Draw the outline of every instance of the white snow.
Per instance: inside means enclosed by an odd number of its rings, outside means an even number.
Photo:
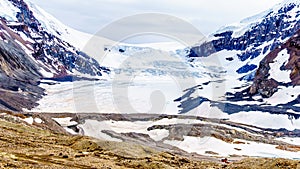
[[[210,118],[227,119],[231,121],[255,126],[265,128],[270,128],[274,129],[287,128],[285,129],[290,130],[299,129],[300,127],[300,120],[298,119],[292,119],[287,115],[282,114],[280,115],[274,114],[270,114],[266,112],[253,111],[247,112],[241,112],[229,115],[221,110],[215,107],[211,107],[210,103],[209,102],[205,102],[192,111],[189,112],[185,115],[191,115],[205,117]]]
[[[18,33],[23,40],[26,41],[30,42],[31,43],[35,43],[32,39],[27,37],[23,32],[18,32]],[[30,47],[32,48],[31,45]]]
[[[169,131],[164,129],[155,129],[157,130],[152,130],[148,132],[149,136],[154,140],[156,141],[160,141],[165,138],[169,136]]]
[[[300,127],[300,120],[293,119],[289,119],[288,115],[274,115],[267,113],[260,112],[256,112],[252,111],[254,112],[242,112],[235,114],[230,115],[229,118],[230,121],[236,121],[245,124],[253,125],[259,127],[277,129],[284,128],[288,130],[292,130],[299,129]]]
[[[164,129],[159,129],[148,131],[147,129],[152,126],[157,125],[161,125],[182,124],[191,124],[204,123],[200,121],[193,119],[179,119],[175,118],[171,119],[164,119],[166,118],[156,121],[136,121],[132,122],[128,121],[114,121],[112,120],[106,121],[86,120],[84,124],[77,125],[84,131],[85,135],[87,131],[90,136],[102,139],[107,139],[113,141],[114,138],[109,137],[105,134],[100,131],[105,130],[110,130],[119,133],[125,133],[134,132],[138,133],[147,134],[154,140],[156,141],[160,141],[161,140],[169,135],[169,131]],[[96,130],[93,131],[92,128]]]
[[[42,26],[43,29],[57,37],[58,37],[65,41],[69,43],[78,49],[85,52],[96,59],[101,58],[104,54],[103,48],[107,45],[111,45],[115,44],[115,42],[106,38],[97,35],[93,35],[81,32],[67,26],[62,23],[54,17],[33,3],[29,0],[24,0],[33,14]],[[19,9],[15,7],[7,0],[2,0],[0,3],[0,15],[13,22],[17,21],[16,17],[16,13],[20,11]],[[34,34],[30,35],[34,37]]]
[[[34,118],[34,122],[41,124],[43,121],[42,119],[38,118]]]
[[[290,86],[290,87],[279,86],[279,88],[277,92],[269,98],[265,98],[264,101],[269,104],[274,105],[274,106],[280,104],[288,103],[296,99],[298,95],[300,92],[300,86],[296,86],[294,87]]]
[[[53,73],[47,71],[42,68],[38,71],[44,76],[42,77],[48,78],[52,78],[53,77]],[[39,62],[41,62],[40,60]],[[41,63],[41,65],[42,65],[42,64]]]
[[[211,106],[209,102],[203,102],[202,104],[193,110],[188,112],[186,115],[191,115],[204,117],[211,118],[228,118],[228,115],[224,113],[220,110],[218,108],[212,107]]]
[[[300,156],[300,152],[290,152],[281,150],[274,148],[277,146],[275,145],[266,144],[254,142],[242,140],[234,140],[236,141],[240,141],[248,143],[246,144],[235,144],[227,143],[213,137],[206,137],[202,138],[196,137],[184,136],[184,141],[169,140],[165,140],[164,143],[177,147],[191,153],[193,152],[204,155],[209,155],[204,153],[206,152],[204,151],[212,151],[220,154],[216,156],[220,156],[241,155],[253,156],[274,157],[288,158],[292,159],[296,158]],[[235,149],[236,148],[241,149],[240,151]]]
[[[22,120],[28,123],[29,124],[33,124],[34,120],[32,117],[27,117],[29,118],[21,119]]]
[[[300,146],[300,138],[298,137],[294,138],[288,137],[285,137],[281,138],[276,138],[275,140],[281,141],[291,144]]]
[[[122,142],[122,140],[115,138],[112,137],[102,132],[103,129],[108,130],[110,129],[108,128],[104,128],[107,127],[106,125],[94,120],[88,120],[83,124],[78,125],[78,127],[82,130],[81,133],[82,134],[96,138],[104,140],[120,142]]]
[[[9,21],[17,21],[16,15],[18,14],[16,13],[21,11],[13,5],[7,0],[1,0],[0,3],[0,16],[4,17]]]
[[[149,48],[149,47],[154,49],[166,51],[176,51],[176,50],[185,48],[188,46],[185,46],[185,45],[178,42],[160,42],[158,43],[150,43],[134,44],[130,44],[133,46],[140,47]]]
[[[280,70],[280,67],[287,63],[289,58],[289,53],[288,55],[287,49],[285,49],[280,52],[279,52],[277,56],[274,60],[274,63],[270,63],[270,68],[271,68],[269,72],[270,72],[270,77],[268,78],[272,78],[279,82],[282,82],[287,83],[291,81],[289,77],[291,76],[289,76],[291,72],[291,71]]]

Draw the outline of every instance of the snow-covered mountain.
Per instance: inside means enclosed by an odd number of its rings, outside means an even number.
[[[186,82],[192,81],[195,86],[188,86],[190,89],[175,88],[188,93],[180,97],[180,91],[174,96],[174,92],[167,102],[173,106],[179,105],[180,113],[185,113],[226,118],[228,114],[253,111],[268,112],[275,114],[292,114],[294,118],[299,116],[294,111],[298,110],[297,105],[289,106],[281,108],[277,105],[287,104],[286,100],[275,99],[279,97],[286,97],[290,102],[297,98],[292,94],[282,95],[285,91],[298,92],[298,87],[287,86],[287,90],[275,90],[266,96],[271,98],[265,98],[265,91],[258,89],[254,93],[253,81],[256,77],[255,74],[261,62],[266,55],[288,40],[299,28],[299,3],[296,1],[285,1],[262,13],[246,19],[237,24],[225,27],[210,36],[208,41],[198,46],[191,47],[190,49],[176,50],[169,52],[147,45],[137,46],[124,45],[114,46],[107,45],[104,49],[107,53],[103,60],[102,59],[100,64],[111,68],[113,76],[125,75],[125,79],[130,80],[136,77],[143,81],[142,84],[132,85],[131,81],[126,82],[127,86],[123,84],[122,88],[127,88],[141,86],[148,86],[147,93],[156,88],[150,84],[158,85],[158,82],[167,77],[181,77]],[[114,105],[109,103],[113,103],[115,98],[111,98],[114,93],[108,92],[115,81],[111,81],[106,85],[100,85],[91,91],[97,91],[97,96],[110,95],[104,99],[100,97],[91,99],[103,101],[97,104],[102,105],[106,108],[98,107],[101,111],[114,112]],[[51,105],[56,102],[57,96],[50,96],[41,101],[41,106],[37,110],[63,111],[61,109],[55,110],[45,105]],[[54,30],[58,29],[63,39],[71,31],[65,31],[64,26],[54,27],[60,24],[45,24],[45,27],[58,36],[60,35]],[[61,98],[61,102],[68,103],[67,111],[78,111],[78,108],[73,108],[74,102],[64,102],[64,100],[72,100],[74,94],[68,94]],[[95,111],[93,106],[89,105],[95,103],[87,99],[80,99],[81,106],[85,106],[81,111]],[[41,19],[47,23],[59,22],[44,12],[39,12]],[[143,108],[147,107],[141,97],[136,93],[134,99],[139,108]],[[79,84],[78,89],[82,90],[77,93],[85,93],[84,86],[92,87],[89,85]],[[165,113],[177,113],[178,108],[165,109]],[[29,5],[33,11],[43,11],[33,5]],[[57,87],[43,86],[51,91],[55,92]],[[265,85],[270,86],[273,84],[266,81]],[[120,96],[117,99],[126,97]],[[171,92],[165,94],[169,96]],[[251,108],[246,108],[249,104]],[[80,70],[86,73],[86,70]],[[85,98],[83,95],[79,98]],[[274,91],[278,91],[276,95]]]
[[[294,95],[293,93],[291,97],[297,97],[298,92],[295,88],[300,85],[299,78],[300,80],[299,67],[299,53],[300,45],[299,47],[300,42],[299,35],[300,31],[297,31],[290,39],[271,52],[261,61],[258,69],[256,72],[254,80],[252,85],[250,89],[249,88],[249,93],[253,95],[258,93],[264,97],[270,97],[279,90],[285,90],[288,88],[294,89]]]
[[[45,94],[43,89],[38,86],[40,80],[46,78],[61,81],[69,81],[98,78],[110,73],[109,69],[100,65],[94,58],[89,56],[82,51],[85,45],[92,36],[78,31],[77,31],[66,26],[56,19],[29,1],[17,0],[0,0],[0,31],[1,53],[1,68],[0,72],[2,93],[0,97],[0,107],[7,109],[14,110],[31,109],[39,104],[35,103]],[[110,44],[112,41],[99,37],[96,38],[104,44]]]
[[[298,103],[299,85],[292,79],[297,79],[298,75],[295,66],[290,66],[296,64],[290,55],[299,55],[289,50],[284,50],[288,45],[284,44],[293,41],[294,47],[297,42],[297,33],[300,28],[300,2],[296,0],[286,0],[281,3],[266,11],[254,16],[243,20],[239,23],[224,27],[209,37],[209,40],[202,44],[191,48],[188,56],[191,64],[196,67],[202,67],[204,61],[216,62],[216,65],[226,72],[218,79],[224,82],[217,84],[225,89],[219,94],[215,94],[221,97],[213,101],[223,101],[223,106],[222,111],[229,113],[245,111],[259,111],[287,114],[292,113],[294,117],[298,117],[299,108],[296,104],[290,105],[289,102],[293,102]],[[202,102],[192,105],[187,102],[182,103],[184,113],[202,104]],[[277,60],[273,57],[280,51]],[[224,102],[230,102],[230,104],[225,105]],[[253,108],[254,104],[260,108]],[[247,106],[253,107],[247,110]],[[204,94],[200,96],[207,98]],[[288,67],[284,65],[290,63]],[[209,106],[217,104],[209,104]]]
[[[197,57],[206,57],[214,54],[222,57],[223,58],[218,57],[222,65],[226,65],[226,67],[230,67],[234,65],[234,69],[230,70],[229,74],[237,73],[237,77],[238,77],[244,80],[253,80],[255,71],[257,70],[258,65],[262,58],[281,44],[286,41],[297,32],[300,27],[300,1],[286,0],[281,3],[266,11],[243,20],[239,23],[233,24],[222,28],[210,36],[208,41],[199,46],[196,46],[191,49],[188,56],[192,58]]]
[[[110,71],[107,68],[103,67],[93,58],[81,51],[91,37],[90,35],[80,32],[66,26],[34,4],[29,1],[9,0],[4,0],[0,2],[0,14],[2,23],[9,27],[14,32],[19,36],[18,41],[26,43],[21,45],[26,48],[26,53],[33,57],[35,61],[39,64],[44,77],[52,78],[53,77],[62,77],[70,75],[81,75],[100,76]],[[103,38],[102,40],[109,43],[109,40]]]
[[[299,53],[300,1],[287,0],[264,12],[233,25],[222,28],[211,36],[202,44],[186,48],[182,45],[165,43],[132,45],[123,43],[113,46],[114,42],[97,36],[96,49],[91,50],[84,44],[89,44],[90,35],[71,29],[27,0],[0,0],[0,79],[0,108],[18,111],[32,109],[37,112],[57,113],[68,112],[72,114],[53,114],[53,119],[71,133],[89,135],[94,137],[116,141],[132,141],[168,149],[172,146],[187,151],[206,155],[211,153],[223,156],[237,155],[266,156],[273,157],[279,154],[283,157],[293,158],[300,153],[281,150],[286,148],[297,149],[293,144],[299,140],[300,118]],[[101,77],[107,81],[90,81]]]

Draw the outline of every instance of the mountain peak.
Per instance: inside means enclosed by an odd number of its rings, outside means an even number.
[[[255,15],[248,17],[244,19],[239,22],[227,25],[226,25],[222,27],[211,35],[209,36],[212,37],[216,34],[220,34],[220,33],[228,31],[232,31],[233,32],[232,36],[234,37],[238,37],[245,33],[248,30],[262,22],[264,19],[276,16],[282,14],[282,15],[286,14],[296,18],[298,19],[299,13],[300,4],[300,0],[284,0],[284,1],[275,5],[271,8],[265,11],[259,13]]]

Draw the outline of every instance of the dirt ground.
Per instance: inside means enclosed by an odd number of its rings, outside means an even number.
[[[121,168],[150,168],[154,169],[159,168],[201,168],[205,169],[214,168],[231,168],[254,169],[258,168],[270,169],[283,168],[300,169],[300,161],[284,159],[250,158],[246,158],[239,161],[231,162],[227,163],[223,162],[215,162],[198,159],[191,159],[166,152],[160,152],[147,147],[129,143],[124,143],[103,141],[83,136],[73,136],[40,128],[36,126],[26,124],[22,122],[7,118],[8,119],[0,119],[0,168],[73,168],[110,168],[114,169]]]

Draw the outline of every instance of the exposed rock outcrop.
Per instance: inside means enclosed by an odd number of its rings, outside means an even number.
[[[39,66],[30,58],[19,44],[14,40],[19,37],[16,33],[6,31],[6,25],[2,22],[0,25],[0,31],[3,31],[1,35],[2,40],[0,40],[0,79],[1,77],[0,86],[0,107],[3,108],[18,111],[22,110],[22,108],[30,109],[37,105],[35,101],[39,100],[44,92],[44,90],[38,86],[40,78],[43,78],[39,70]]]
[[[214,35],[214,39],[209,42],[203,43],[202,45],[198,46],[192,48],[189,57],[197,57],[208,56],[216,52],[223,50],[237,50],[242,52],[239,55],[239,60],[244,61],[251,57],[254,58],[260,54],[261,52],[265,53],[270,49],[271,51],[280,45],[280,40],[290,37],[300,28],[300,22],[295,19],[295,21],[289,21],[293,18],[289,12],[299,8],[299,4],[294,3],[290,3],[283,6],[279,9],[275,11],[271,11],[263,17],[260,22],[252,24],[245,33],[238,37],[233,35],[234,32],[228,28],[230,30],[217,33]],[[273,41],[273,43],[263,48],[259,47],[265,42]]]
[[[258,70],[256,72],[255,77],[253,83],[250,88],[249,93],[253,95],[258,93],[264,97],[270,97],[276,92],[279,85],[286,86],[286,87],[291,86],[300,85],[300,71],[299,73],[300,67],[300,30],[296,34],[285,43],[280,46],[267,55],[260,63]],[[290,71],[289,77],[280,77],[283,79],[289,78],[291,80],[288,82],[281,82],[279,78],[276,80],[270,77],[270,68],[271,70],[270,64],[275,63],[276,58],[280,57],[280,54],[286,58],[279,58],[287,60],[282,64],[278,70],[272,70],[277,72],[286,71]],[[280,53],[284,51],[284,50],[288,51],[286,55]]]
[[[85,74],[92,76],[101,76],[105,73],[109,73],[110,70],[101,66],[95,59],[80,51],[69,43],[61,39],[60,32],[56,31],[57,34],[54,35],[56,28],[46,29],[41,23],[46,21],[36,19],[36,13],[31,10],[29,4],[22,0],[6,0],[7,4],[11,4],[7,10],[11,10],[11,16],[5,15],[0,17],[0,104],[0,108],[17,111],[21,111],[23,108],[30,109],[38,105],[37,102],[41,98],[45,90],[38,86],[41,79],[46,77],[51,80],[72,81],[84,79],[87,80],[95,80],[77,76]]]
[[[240,23],[231,25],[227,27],[222,28],[214,34],[209,37],[205,42],[190,48],[187,57],[191,58],[190,61],[192,65],[196,59],[195,65],[197,66],[197,59],[194,57],[208,57],[218,55],[227,58],[223,62],[234,65],[241,65],[236,68],[236,73],[241,74],[241,76],[236,78],[240,80],[252,81],[256,70],[259,65],[257,65],[257,60],[261,60],[263,58],[270,52],[274,50],[295,34],[300,28],[300,14],[299,16],[300,4],[298,1],[285,1],[270,9],[257,15],[244,19]],[[264,94],[267,96],[272,95],[273,91],[271,90]],[[228,56],[226,51],[232,52],[234,54]],[[244,61],[244,65],[240,63]]]
[[[14,30],[20,34],[22,34],[31,41],[30,45],[33,50],[32,54],[35,59],[40,62],[45,70],[50,73],[54,74],[54,77],[61,77],[65,76],[69,73],[71,74],[75,71],[84,74],[88,74],[92,76],[102,76],[103,73],[109,73],[109,69],[101,66],[95,59],[80,51],[68,42],[67,42],[60,38],[61,34],[58,30],[53,30],[57,32],[57,36],[51,33],[51,31],[46,29],[41,23],[47,21],[39,21],[36,17],[34,12],[30,10],[27,3],[22,0],[9,0],[14,6],[18,8],[20,12],[18,12],[16,16],[17,20],[11,23],[11,21],[6,21],[10,28]]]

